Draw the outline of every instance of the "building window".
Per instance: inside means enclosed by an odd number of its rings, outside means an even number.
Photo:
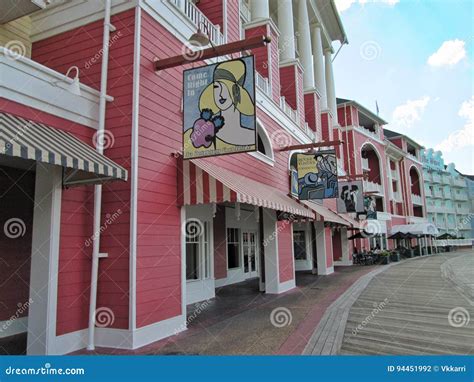
[[[227,263],[228,269],[240,268],[240,230],[235,228],[227,228]]]
[[[210,260],[209,237],[209,222],[199,222],[194,219],[188,222],[186,228],[186,279],[191,281],[194,280],[206,279],[210,277]]]
[[[305,231],[303,230],[299,231],[299,230],[293,232],[294,254],[295,260],[306,260],[307,258],[306,247],[306,238]]]
[[[257,139],[257,148],[258,152],[262,153],[263,155],[267,155],[266,152],[265,146],[262,139],[260,134],[258,134]]]

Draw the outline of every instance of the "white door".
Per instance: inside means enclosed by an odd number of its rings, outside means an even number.
[[[243,255],[243,265],[245,278],[251,278],[258,277],[258,268],[259,270],[258,261],[259,257],[258,256],[257,231],[242,231]]]

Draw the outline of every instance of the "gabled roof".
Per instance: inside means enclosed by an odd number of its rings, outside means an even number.
[[[401,137],[405,139],[411,143],[419,147],[419,148],[423,148],[423,146],[418,143],[411,138],[401,133],[400,133],[384,128],[384,132],[385,136],[386,137],[390,140],[394,139],[395,138]]]
[[[381,118],[376,114],[357,102],[356,101],[342,98],[338,98],[337,97],[336,102],[338,106],[344,104],[349,104],[354,106],[361,111],[361,112],[381,125],[385,125],[389,123],[385,121],[385,120]]]

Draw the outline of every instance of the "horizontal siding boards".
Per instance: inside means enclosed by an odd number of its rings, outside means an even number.
[[[298,80],[296,76],[296,69],[294,65],[284,67],[280,68],[281,93],[281,96],[284,96],[286,101],[293,109],[297,110],[297,82]]]
[[[78,187],[63,192],[60,249],[57,334],[59,335],[86,328],[88,323],[88,309],[92,245],[86,246],[92,235],[93,213],[93,187]],[[101,251],[109,254],[108,258],[100,260],[98,296],[98,307],[105,306],[113,310],[115,318],[113,328],[128,329],[129,254],[130,236],[130,182],[114,182],[103,185],[102,214],[102,227],[107,218],[114,217],[112,223],[107,225],[101,236]],[[131,178],[131,142],[133,63],[135,10],[131,10],[113,16],[111,22],[117,29],[110,38],[108,81],[108,94],[114,97],[114,101],[107,103],[106,128],[113,135],[113,145],[105,149],[105,155],[128,170]],[[70,66],[75,65],[80,68],[80,82],[100,90],[101,53],[104,21],[100,20],[47,39],[34,43],[32,55],[34,60],[64,74]],[[94,130],[90,129],[83,131],[70,123],[68,130],[91,145]],[[63,287],[67,288],[68,298],[60,293]],[[71,263],[78,267],[71,271]]]
[[[287,221],[277,221],[278,243],[279,271],[280,284],[281,283],[294,279],[293,256],[292,248],[293,246],[292,235],[292,231],[291,224]]]

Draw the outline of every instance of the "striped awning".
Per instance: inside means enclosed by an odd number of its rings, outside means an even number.
[[[283,192],[273,187],[269,186],[222,168],[203,159],[182,160],[182,177],[180,186],[181,204],[186,205],[231,202],[239,202],[285,212],[299,216],[314,218],[314,214],[312,211],[291,198]]]
[[[346,226],[350,226],[349,222],[330,209],[319,203],[312,201],[301,201],[302,205],[303,204],[315,212],[317,221],[324,221],[338,224]]]
[[[5,113],[0,113],[0,157],[4,155],[56,165],[64,167],[63,183],[68,186],[77,184],[96,183],[113,180],[127,180],[127,171],[116,163],[96,151],[90,146],[68,133],[43,124]]]

